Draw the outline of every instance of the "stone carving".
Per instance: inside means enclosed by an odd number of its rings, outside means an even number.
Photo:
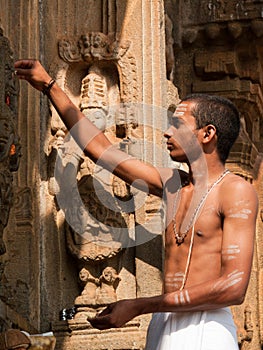
[[[3,232],[8,222],[9,214],[10,209],[13,203],[13,180],[12,173],[18,169],[20,156],[21,156],[21,148],[18,135],[15,127],[17,107],[16,101],[18,90],[17,85],[13,76],[13,64],[12,53],[10,49],[8,40],[3,35],[2,31],[0,31],[0,60],[1,64],[5,68],[1,70],[0,83],[0,93],[1,97],[0,108],[0,186],[1,190],[0,195],[0,204],[1,208],[0,223],[0,255],[5,253],[6,249],[3,239]]]
[[[15,198],[14,207],[16,211],[16,223],[18,230],[21,226],[21,229],[24,229],[25,226],[31,226],[32,224],[32,220],[33,216],[32,211],[32,196],[30,188],[21,188],[16,191]]]
[[[243,325],[239,327],[238,331],[239,339],[239,346],[241,350],[244,350],[251,349],[251,344],[252,342],[254,329],[252,317],[252,310],[250,305],[246,305],[243,311],[244,318]]]
[[[75,298],[76,312],[76,319],[80,318],[83,310],[94,313],[94,309],[118,299],[116,291],[120,278],[117,272],[119,255],[129,242],[129,228],[133,219],[125,204],[133,197],[128,185],[111,174],[105,177],[104,170],[87,158],[67,133],[64,127],[55,121],[52,125],[54,137],[50,140],[49,149],[49,159],[50,193],[57,194],[60,203],[64,203],[66,221],[65,225],[67,247],[70,254],[76,258],[79,271],[79,279],[83,289],[80,295]],[[134,107],[126,102],[126,95],[123,91],[129,90],[128,95],[137,100],[136,79],[136,67],[134,63],[134,59],[128,49],[129,45],[124,46],[117,41],[113,41],[111,36],[106,36],[100,33],[89,33],[82,36],[77,44],[72,41],[64,40],[59,43],[59,54],[68,65],[61,82],[71,87],[69,80],[69,75],[76,78],[70,80],[80,81],[80,88],[73,91],[79,91],[78,105],[83,114],[93,122],[112,142],[117,147],[121,147],[122,140],[127,138],[130,129],[137,128],[137,118]],[[54,178],[55,167],[59,175],[59,180]]]
[[[75,305],[78,306],[84,305],[85,306],[100,306],[108,304],[117,300],[116,289],[120,280],[120,278],[114,268],[109,266],[104,268],[100,277],[96,278],[90,274],[90,272],[86,268],[82,268],[79,273],[79,278],[81,283],[84,287],[82,292],[80,296],[75,299]]]
[[[86,268],[82,268],[79,273],[79,278],[81,283],[84,287],[82,292],[80,296],[78,296],[75,300],[75,305],[95,305],[96,303],[96,292],[99,285],[99,279],[92,276]]]
[[[215,0],[211,0],[207,1],[205,0],[201,0],[203,11],[207,16],[210,21],[219,20],[228,20],[250,18],[259,17],[261,16],[262,6],[259,1],[232,0],[232,1]],[[202,12],[200,11],[200,17]]]
[[[206,75],[206,76],[215,74],[220,75],[228,75],[230,74],[234,75],[238,75],[240,68],[240,64],[236,52],[214,52],[210,54],[196,53],[194,62],[195,64],[196,71],[198,75],[202,76]]]
[[[247,305],[244,312],[245,316],[245,320],[244,324],[247,335],[247,340],[251,341],[253,336],[253,329],[252,312],[251,307],[248,305]]]
[[[92,62],[96,59],[101,60],[117,60],[125,54],[129,47],[130,43],[128,42],[121,42],[112,35],[111,34],[107,35],[97,32],[90,32],[81,36],[78,42],[64,39],[59,42],[59,53],[62,59],[63,59],[67,62],[79,62],[82,60],[88,62]]]
[[[117,66],[120,74],[119,78],[120,80],[120,90],[121,102],[135,102],[138,98],[136,64],[135,59],[129,50],[130,44],[128,41],[119,40],[116,35],[111,34],[107,35],[97,32],[92,32],[82,35],[78,41],[64,39],[59,42],[59,55],[64,61],[70,64],[85,61],[88,65],[98,61],[108,61]]]
[[[113,195],[113,188],[116,193],[116,184],[112,187],[113,181],[112,175],[109,179],[103,179],[103,172],[101,168],[97,166],[95,167],[88,158],[83,157],[81,163],[79,175],[78,188],[74,188],[79,191],[84,207],[80,205],[81,211],[75,212],[76,206],[67,212],[68,218],[68,222],[74,223],[75,229],[69,226],[67,229],[68,244],[70,252],[79,259],[86,261],[97,261],[114,256],[121,250],[122,244],[118,241],[118,237],[113,237],[111,231],[117,228],[122,228],[127,229],[127,224],[121,211]],[[119,96],[117,84],[113,84],[117,79],[111,78],[108,86],[112,84],[112,91],[109,92],[104,71],[97,65],[92,65],[88,73],[82,81],[80,107],[85,116],[91,120],[100,130],[105,131],[108,126],[107,136],[114,142],[118,141],[114,135],[115,121],[114,113],[112,114],[111,106],[114,106],[113,112],[119,104]],[[69,198],[74,196],[73,191],[70,190]],[[66,166],[65,171],[71,172],[70,167]],[[65,193],[69,192],[65,188]]]
[[[208,12],[208,16],[212,19],[218,18],[220,15],[220,13],[224,11],[224,2],[221,0],[209,0],[207,4],[206,9]]]
[[[120,278],[117,273],[115,269],[111,267],[106,267],[102,272],[102,273],[99,280],[100,284],[100,286],[97,293],[97,297],[96,301],[98,305],[108,304],[116,301],[117,300],[116,289],[120,280]]]

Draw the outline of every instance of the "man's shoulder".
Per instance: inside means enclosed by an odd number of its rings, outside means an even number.
[[[224,185],[227,186],[239,187],[248,188],[253,188],[253,185],[243,177],[242,176],[231,172],[228,176],[225,177]]]
[[[257,198],[257,194],[255,189],[253,185],[248,181],[241,176],[233,173],[230,173],[226,178],[225,176],[225,180],[222,184],[221,190],[224,195],[232,196],[235,195],[244,197],[245,196],[251,196]]]

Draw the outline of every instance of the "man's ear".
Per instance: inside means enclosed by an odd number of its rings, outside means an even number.
[[[217,131],[215,126],[211,124],[208,125],[203,128],[204,133],[203,142],[203,143],[207,143],[211,141],[212,139],[216,137],[216,131]]]

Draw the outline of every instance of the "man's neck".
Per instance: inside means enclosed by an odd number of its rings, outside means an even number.
[[[225,168],[225,164],[224,164],[218,159],[207,159],[207,157],[202,157],[202,159],[198,159],[198,160],[189,165],[189,180],[193,185],[197,186],[207,184],[208,187],[224,172]]]

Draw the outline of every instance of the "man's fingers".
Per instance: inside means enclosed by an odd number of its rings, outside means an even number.
[[[16,61],[14,65],[15,69],[17,68],[26,69],[31,69],[34,65],[36,62],[36,60],[30,59],[28,60],[20,60]]]
[[[109,315],[107,316],[97,316],[93,318],[87,318],[87,320],[92,326],[93,327],[101,330],[104,329],[115,328],[116,326],[112,324],[111,320]]]
[[[111,313],[112,309],[112,304],[109,304],[108,306],[99,313],[98,312],[97,317],[99,317],[107,315]]]

